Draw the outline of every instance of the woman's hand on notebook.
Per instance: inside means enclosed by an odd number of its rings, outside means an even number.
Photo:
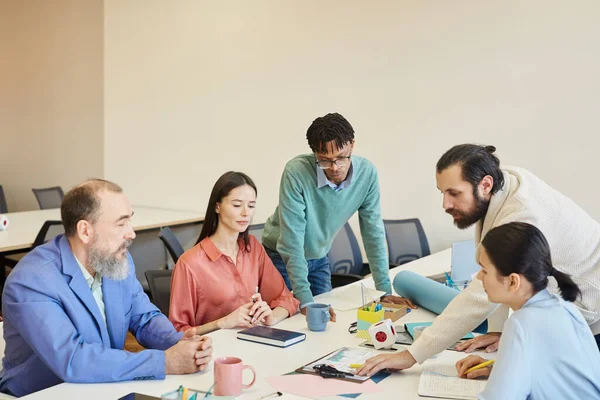
[[[404,305],[412,309],[415,309],[419,307],[413,303],[408,298],[404,298],[399,296],[389,295],[385,295],[381,297],[380,301],[383,302],[391,303],[399,305]]]
[[[481,335],[471,339],[465,341],[455,347],[456,351],[464,351],[468,353],[484,348],[487,353],[489,353],[497,351],[500,339],[501,333],[499,332],[493,332],[487,334]]]
[[[412,367],[416,362],[415,358],[406,350],[399,353],[391,354],[380,354],[374,357],[367,359],[365,363],[356,372],[357,375],[366,375],[371,376],[384,369],[396,370],[397,371],[406,369]]]

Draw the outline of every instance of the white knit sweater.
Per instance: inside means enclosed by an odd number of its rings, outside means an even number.
[[[558,270],[570,275],[579,286],[582,293],[581,300],[574,303],[590,325],[594,334],[600,334],[600,225],[571,200],[555,190],[531,173],[521,168],[507,167],[503,169],[505,183],[502,189],[492,196],[487,213],[483,221],[477,223],[475,231],[478,258],[481,240],[492,228],[515,221],[530,223],[538,228],[545,236],[550,246],[553,265]],[[407,349],[419,363],[442,351],[488,318],[488,332],[501,332],[509,310],[507,306],[490,303],[479,279],[473,279],[472,283],[452,301],[436,319],[432,326],[423,332],[417,340]],[[548,290],[553,293],[559,293],[555,279],[549,278]]]

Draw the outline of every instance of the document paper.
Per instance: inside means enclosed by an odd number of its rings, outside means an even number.
[[[487,381],[483,380],[462,379],[458,377],[455,365],[429,364],[431,365],[424,365],[422,374],[420,378],[418,393],[420,396],[445,398],[454,399],[477,399],[477,394],[484,390]]]

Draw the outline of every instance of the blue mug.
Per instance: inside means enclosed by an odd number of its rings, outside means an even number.
[[[330,306],[328,304],[314,303],[307,306],[306,319],[309,330],[314,331],[324,331],[330,319],[330,315],[329,310]]]

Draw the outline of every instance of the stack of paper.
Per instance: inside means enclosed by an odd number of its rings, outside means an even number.
[[[483,380],[462,379],[458,377],[456,369],[454,365],[433,364],[424,365],[419,384],[418,393],[421,396],[454,399],[477,399],[477,395],[485,388],[487,381]]]
[[[375,289],[371,289],[363,287],[361,291],[361,286],[357,285],[347,285],[340,289],[323,296],[323,297],[320,296],[315,300],[321,303],[330,304],[333,309],[340,311],[349,311],[363,306],[363,297],[364,299],[364,304],[377,300],[382,296],[385,295],[385,291],[379,291]]]

